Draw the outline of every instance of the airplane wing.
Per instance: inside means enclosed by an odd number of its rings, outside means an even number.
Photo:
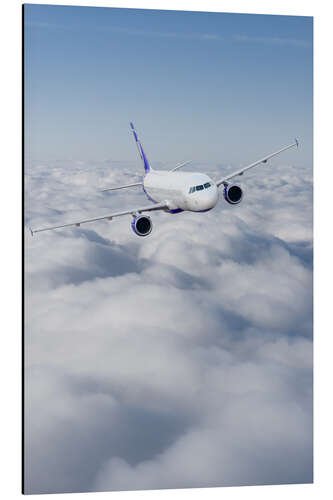
[[[222,184],[228,184],[228,181],[234,177],[243,175],[245,171],[246,171],[262,163],[266,164],[268,160],[284,151],[293,147],[298,147],[299,143],[297,139],[295,139],[295,142],[275,152],[268,155],[261,159],[230,174],[221,179],[216,182],[216,185],[219,186]]]
[[[29,228],[32,235],[37,232],[45,231],[50,230],[68,227],[71,226],[75,226],[79,227],[80,225],[85,223],[92,222],[100,220],[107,219],[111,221],[114,217],[117,217],[129,214],[135,215],[144,212],[159,210],[162,210],[168,208],[168,205],[166,201],[163,202],[143,207],[136,208],[124,211],[112,213],[107,215],[90,219],[83,220],[71,223],[64,224],[62,225],[43,228],[33,230]]]

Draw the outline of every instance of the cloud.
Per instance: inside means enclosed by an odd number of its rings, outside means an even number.
[[[237,42],[254,43],[264,44],[268,45],[287,46],[291,46],[301,48],[308,48],[313,47],[311,43],[305,40],[299,39],[295,39],[279,37],[272,37],[252,36],[237,34],[233,35],[233,40]]]
[[[138,36],[179,39],[188,40],[224,40],[221,35],[214,33],[189,33],[166,31],[153,31],[109,25],[108,27],[95,26],[91,29],[98,32],[111,32],[118,33],[121,35]],[[64,25],[45,22],[28,21],[24,24],[30,28],[37,28],[51,30],[80,31],[83,27],[78,24],[75,26]],[[88,26],[83,26],[86,31]]]
[[[230,206],[221,199],[213,211],[206,214],[153,214],[154,232],[147,238],[138,238],[130,229],[130,216],[65,230],[36,234],[33,238],[26,231],[26,325],[25,336],[26,370],[25,374],[26,398],[25,487],[27,493],[52,493],[84,491],[312,482],[312,173],[308,169],[281,165],[244,175],[242,182],[245,192],[243,203],[236,207]],[[125,192],[100,194],[100,188],[140,179],[141,169],[125,163],[119,169],[109,160],[92,166],[84,162],[27,162],[26,169],[26,223],[34,228],[107,213],[116,209],[140,205],[144,200],[142,190],[134,188]],[[194,166],[198,170],[209,171],[214,178],[221,178],[221,169],[214,165]]]
[[[127,28],[123,28],[112,26],[104,29],[107,31],[111,31],[129,35],[138,36],[145,36],[163,38],[168,38],[188,40],[211,40],[220,41],[224,39],[221,35],[214,33],[189,33],[166,31],[150,31],[139,29]]]
[[[198,32],[186,33],[179,31],[157,31],[123,27],[110,25],[106,27],[94,26],[92,29],[97,32],[108,32],[119,33],[119,35],[123,35],[145,37],[152,37],[183,40],[212,41],[231,41],[238,42],[280,46],[289,46],[297,48],[311,48],[313,44],[306,40],[289,38],[277,36],[273,37],[254,36],[243,34],[235,34],[227,37],[223,36],[219,33],[200,33]],[[75,26],[64,25],[44,22],[29,21],[25,23],[27,27],[32,28],[52,30],[71,31],[79,31],[83,28],[78,24]],[[88,26],[84,26],[85,31]]]

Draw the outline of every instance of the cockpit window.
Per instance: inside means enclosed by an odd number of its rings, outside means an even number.
[[[193,186],[189,188],[189,192],[190,194],[196,191],[200,191],[204,189],[204,188],[208,188],[212,186],[213,185],[209,182],[208,182],[203,185]]]

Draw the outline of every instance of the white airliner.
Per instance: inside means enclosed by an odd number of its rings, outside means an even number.
[[[133,217],[131,225],[134,232],[139,236],[148,236],[152,230],[152,222],[150,217],[143,213],[160,210],[173,214],[185,211],[200,212],[206,212],[214,208],[218,200],[219,192],[218,188],[223,186],[223,194],[226,201],[230,204],[235,205],[241,202],[243,196],[243,192],[240,186],[229,181],[241,175],[248,170],[258,165],[267,163],[268,160],[282,152],[298,145],[297,138],[295,142],[218,180],[214,182],[207,174],[190,172],[181,172],[177,170],[191,162],[181,163],[169,171],[156,170],[151,167],[145,154],[133,124],[130,124],[144,168],[145,173],[141,182],[124,185],[103,190],[104,191],[112,191],[137,186],[141,186],[146,196],[152,203],[144,206],[93,218],[65,224],[58,226],[48,227],[34,230],[30,229],[32,235],[37,232],[75,226],[104,219],[111,221],[113,218],[129,214]]]

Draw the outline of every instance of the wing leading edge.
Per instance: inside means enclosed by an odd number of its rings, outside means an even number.
[[[249,165],[244,167],[239,170],[232,173],[222,178],[216,182],[216,185],[219,186],[222,184],[227,184],[229,180],[237,176],[241,176],[246,171],[262,163],[267,163],[268,160],[277,155],[293,147],[298,147],[299,143],[300,142],[296,139],[295,138],[295,142],[287,146],[286,146],[279,150],[266,156],[263,158]]]
[[[71,223],[64,224],[62,225],[43,228],[33,230],[29,228],[32,235],[37,232],[39,232],[63,228],[71,226],[78,226],[78,227],[82,224],[96,221],[100,220],[107,219],[111,221],[114,217],[117,217],[130,214],[134,216],[143,212],[147,212],[151,211],[167,209],[169,208],[167,202],[165,201],[157,204],[136,208],[124,211],[112,213],[107,215],[90,219],[83,220]]]

